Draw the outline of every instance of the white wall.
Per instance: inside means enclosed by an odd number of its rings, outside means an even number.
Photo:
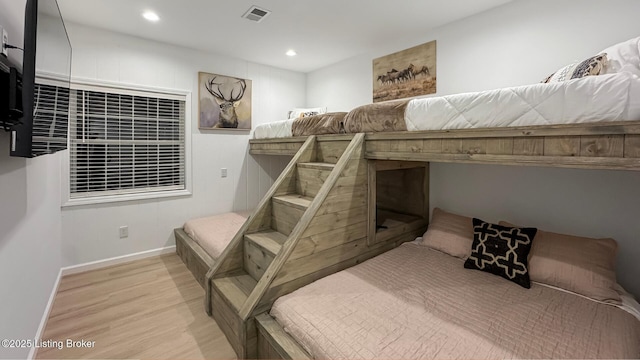
[[[640,11],[640,2],[633,0],[614,0],[605,2],[593,0],[543,0],[529,1],[517,0],[511,3],[436,29],[424,34],[412,34],[393,43],[381,45],[379,49],[311,73],[307,77],[307,105],[326,106],[332,111],[347,111],[356,106],[372,102],[371,62],[374,58],[432,40],[437,40],[438,72],[438,95],[490,89],[538,82],[565,64],[588,57],[610,45],[639,35],[637,16]],[[632,172],[596,171],[447,164],[432,164],[431,205],[492,220],[505,219],[546,229],[587,236],[612,236],[619,242],[618,269],[619,282],[640,298],[640,282],[636,280],[640,270],[637,260],[640,255],[640,224],[637,220],[640,213],[640,174]]]
[[[0,129],[0,339],[33,339],[35,335],[61,266],[61,219],[59,203],[60,173],[60,155],[54,155],[33,159],[9,158],[9,135]],[[25,0],[0,0],[0,25],[7,29],[12,44],[22,44]],[[26,358],[30,349],[8,349],[0,347],[0,358]],[[12,54],[13,59],[22,59],[18,51],[14,50]]]
[[[307,104],[315,106],[329,106],[330,111],[348,111],[355,106],[372,102],[372,59],[432,40],[437,40],[437,95],[484,90],[539,82],[563,65],[586,58],[614,43],[639,36],[636,13],[640,8],[640,3],[634,0],[614,0],[605,2],[593,0],[537,0],[533,1],[518,0],[433,30],[423,34],[410,34],[391,43],[382,44],[373,51],[307,74]]]
[[[9,137],[0,132],[0,145],[6,149],[0,152],[0,273],[0,339],[28,339],[34,337],[60,268],[172,245],[174,241],[171,231],[190,218],[254,207],[291,158],[285,157],[248,156],[249,132],[213,131],[197,130],[197,72],[202,71],[253,79],[253,125],[283,117],[290,108],[302,106],[305,102],[306,80],[305,75],[248,62],[149,41],[72,24],[67,25],[73,48],[73,77],[85,80],[96,80],[150,87],[191,91],[193,100],[190,137],[192,158],[192,196],[65,208],[61,210],[61,165],[64,158],[61,153],[31,160],[17,159],[8,157]],[[8,29],[12,43],[21,44],[25,1],[0,0],[0,25]],[[27,356],[29,349],[13,350],[0,348],[0,358],[19,358]],[[120,240],[118,234],[118,227],[129,225],[129,238]],[[228,178],[220,178],[220,171],[223,167],[228,169]]]
[[[190,218],[255,207],[288,162],[289,157],[248,156],[249,132],[225,131],[201,131],[197,129],[198,113],[197,73],[202,71],[253,79],[253,126],[284,117],[288,110],[305,102],[306,79],[304,74],[274,68],[236,59],[204,53],[95,29],[75,24],[67,24],[73,48],[72,77],[192,91],[191,145],[192,166],[193,197],[138,201],[124,203],[66,208],[62,210],[63,256],[66,266],[172,245],[174,241],[171,231]],[[119,239],[118,228],[123,225],[129,226],[129,238]],[[220,175],[220,168],[228,168],[228,177],[223,179]]]

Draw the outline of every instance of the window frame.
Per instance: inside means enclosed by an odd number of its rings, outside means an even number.
[[[135,96],[157,97],[185,101],[184,141],[185,151],[185,189],[152,191],[127,194],[118,194],[102,195],[83,198],[71,198],[70,163],[71,137],[68,133],[67,150],[61,151],[61,208],[100,204],[175,197],[187,197],[192,195],[192,153],[191,149],[192,99],[192,92],[185,90],[151,87],[91,79],[84,79],[72,78],[70,85],[71,90],[93,91]],[[70,125],[67,130],[71,131]]]

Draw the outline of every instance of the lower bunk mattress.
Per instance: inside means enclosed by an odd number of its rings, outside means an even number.
[[[270,313],[297,342],[316,359],[443,359],[466,358],[482,359],[499,358],[640,358],[640,320],[621,308],[596,302],[570,293],[534,283],[529,290],[494,275],[464,268],[462,260],[415,243],[406,243],[397,248],[356,266],[321,279],[277,300]]]
[[[293,120],[277,121],[256,126],[253,137],[257,139],[345,133],[438,130],[573,124],[640,120],[640,78],[633,73],[621,72],[612,74],[585,77],[564,82],[537,84],[505,88],[487,91],[368,104],[354,109],[348,113],[333,113],[340,116],[319,115]],[[304,125],[297,122],[304,121]]]
[[[224,250],[242,226],[251,213],[251,211],[244,211],[240,212],[234,212],[194,219],[187,221],[183,228],[186,234],[190,237],[208,253],[214,260],[218,259]]]

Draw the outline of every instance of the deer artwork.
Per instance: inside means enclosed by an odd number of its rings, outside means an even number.
[[[216,82],[217,76],[214,76],[205,83],[205,87],[210,94],[214,97],[220,109],[220,116],[218,124],[214,127],[227,128],[238,128],[238,118],[236,112],[236,108],[244,95],[246,84],[245,80],[241,79],[233,79],[238,80],[230,84],[227,82]],[[231,89],[228,96],[224,96],[222,89],[228,90],[229,86]]]

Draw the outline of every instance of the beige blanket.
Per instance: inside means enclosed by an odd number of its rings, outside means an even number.
[[[344,120],[344,126],[347,133],[375,132],[396,131],[406,131],[407,129],[404,117],[406,107],[410,100],[396,100],[365,105],[356,108],[350,111],[346,116]]]
[[[296,136],[321,135],[326,134],[339,134],[344,133],[343,122],[346,112],[334,112],[332,113],[328,113],[310,116],[296,119],[292,124],[292,135]]]
[[[475,270],[464,269],[462,260],[417,244],[408,243],[357,266],[324,278],[277,300],[271,313],[298,342],[317,359],[462,359],[547,358],[640,358],[640,321],[619,308],[594,302],[575,295],[535,284],[528,290],[497,276]]]
[[[215,260],[219,257],[226,247],[230,242],[251,213],[251,211],[246,211],[242,212],[232,212],[208,217],[193,219],[186,222],[183,228],[186,233],[196,242]]]

